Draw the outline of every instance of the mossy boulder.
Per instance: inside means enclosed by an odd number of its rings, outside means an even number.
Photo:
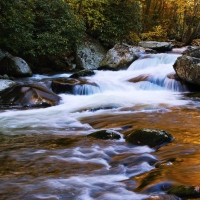
[[[173,139],[172,135],[166,132],[167,131],[152,129],[139,129],[130,133],[125,136],[126,141],[132,144],[137,145],[147,145],[152,148],[158,148],[169,142],[173,141]]]
[[[92,70],[82,70],[80,71],[79,71],[71,75],[70,78],[78,78],[82,77],[95,75],[94,71]]]
[[[43,86],[36,84],[27,84],[23,85],[17,85],[2,92],[0,99],[0,106],[3,107],[11,107],[9,108],[17,107],[21,108],[22,107],[45,107],[52,106],[58,104],[61,98],[57,95]]]
[[[120,139],[121,137],[116,131],[108,130],[99,130],[101,131],[97,131],[92,133],[86,136],[88,137],[92,137],[94,138],[107,140],[108,139]]]
[[[168,194],[173,194],[182,198],[199,198],[200,196],[200,187],[196,186],[189,186],[182,185],[178,186],[174,186],[172,187],[168,190]]]

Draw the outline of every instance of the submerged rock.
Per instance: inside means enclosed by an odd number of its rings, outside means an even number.
[[[141,75],[140,75],[131,79],[127,80],[130,82],[135,83],[143,81],[148,81],[150,78],[151,77],[153,76],[149,74],[143,74]]]
[[[182,200],[180,198],[174,195],[162,194],[158,194],[156,195],[152,195],[148,198],[144,200]]]
[[[9,80],[0,79],[0,93],[1,93],[6,90],[13,87],[15,84],[16,86],[16,82]]]
[[[95,132],[88,135],[86,136],[91,137],[93,137],[99,139],[106,139],[104,140],[109,139],[120,139],[121,137],[116,131],[108,130],[102,130]]]
[[[17,77],[27,77],[32,76],[32,72],[29,66],[28,65],[22,58],[10,56],[4,56],[0,61],[0,74],[2,75],[6,74],[10,76]]]
[[[147,145],[152,148],[159,148],[165,144],[171,142],[173,139],[172,135],[168,133],[167,132],[162,130],[148,129],[138,129],[140,130],[136,130],[131,133],[127,134],[125,137],[126,141],[132,144],[137,145]]]
[[[182,185],[178,186],[174,186],[172,187],[168,190],[168,194],[173,194],[182,198],[199,198],[200,196],[200,187],[196,186],[189,186]]]
[[[70,76],[70,78],[78,78],[82,77],[95,75],[94,71],[90,70],[82,70],[80,71],[75,73]]]
[[[52,106],[58,104],[61,98],[57,95],[49,90],[43,86],[35,84],[28,84],[24,85],[17,85],[5,91],[1,94],[0,101],[0,106],[3,107],[33,107],[48,106]]]
[[[106,69],[106,68],[110,70],[111,69],[115,70],[124,69],[128,68],[128,67],[132,62],[138,58],[140,54],[144,53],[145,51],[144,49],[140,47],[136,47],[124,44],[116,44],[113,48],[108,51],[106,55],[103,59],[100,64],[100,68],[98,69]]]
[[[78,94],[78,87],[84,87],[89,86],[98,88],[98,85],[95,83],[88,82],[87,80],[81,79],[66,78],[59,78],[61,79],[56,79],[52,81],[51,85],[52,91],[58,94],[60,93],[77,94]],[[86,90],[86,88],[81,91],[83,92],[80,92],[80,95],[86,95],[90,93],[90,91]]]

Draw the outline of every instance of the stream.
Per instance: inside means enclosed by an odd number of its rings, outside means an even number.
[[[62,99],[59,105],[46,108],[24,109],[0,109],[0,200],[93,200],[138,200],[147,199],[155,195],[165,194],[171,185],[200,185],[200,127],[199,123],[200,117],[199,111],[200,107],[200,102],[195,99],[188,98],[184,95],[188,92],[187,87],[168,75],[174,73],[173,65],[179,54],[162,54],[144,55],[139,59],[132,63],[127,70],[117,71],[95,71],[95,75],[86,78],[97,85],[91,85],[77,86],[74,90],[74,94],[60,94]],[[157,150],[144,146],[137,146],[126,143],[123,136],[132,131],[140,128],[161,129],[166,131],[173,135],[174,141]],[[87,137],[88,134],[103,129],[115,130],[121,134],[121,140],[106,140],[94,139]],[[53,78],[70,76],[70,74],[59,74],[54,76],[38,75],[22,80],[29,82],[37,82],[44,84]]]

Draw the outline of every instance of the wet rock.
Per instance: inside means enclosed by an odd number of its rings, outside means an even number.
[[[27,84],[25,85],[18,85],[14,86],[11,88],[2,92],[0,99],[0,106],[3,107],[29,107],[38,107],[42,106],[43,107],[52,106],[58,104],[61,98],[57,95],[46,88],[40,85],[34,84]]]
[[[193,93],[189,93],[185,94],[185,96],[194,100],[195,100],[199,101],[200,99],[200,93],[199,92],[195,92]]]
[[[60,93],[77,94],[76,89],[76,87],[83,86],[89,86],[98,88],[98,85],[95,83],[88,82],[87,80],[81,79],[66,78],[59,78],[61,79],[56,79],[52,81],[51,85],[52,91],[58,94]],[[84,95],[88,94],[90,92],[86,90],[83,90],[81,94]]]
[[[168,194],[173,194],[179,197],[184,198],[199,198],[200,196],[200,187],[196,186],[189,186],[181,185],[179,186],[175,186],[171,187],[168,191]]]
[[[150,48],[157,51],[166,51],[171,50],[173,46],[171,42],[165,42],[149,41],[141,41],[143,42],[139,42],[139,46],[143,47],[144,48]]]
[[[146,199],[144,200],[180,200],[182,199],[174,195],[162,194],[156,194],[158,195],[153,195]]]
[[[32,72],[29,66],[28,65],[22,58],[10,56],[4,56],[0,61],[0,74],[2,75],[6,74],[10,76],[17,77],[27,77],[32,76]]]
[[[161,182],[158,183],[152,184],[150,186],[146,186],[148,187],[144,189],[146,190],[143,190],[143,193],[151,194],[155,192],[165,192],[169,190],[170,188],[171,186],[172,188],[172,183],[170,182],[165,181]]]
[[[132,62],[138,58],[140,54],[145,53],[145,51],[144,49],[140,47],[136,47],[124,44],[116,44],[113,48],[108,51],[106,55],[103,59],[100,64],[100,68],[98,69],[111,69],[115,70],[124,69],[128,68],[128,67]]]
[[[94,71],[90,70],[82,70],[80,71],[75,73],[70,76],[70,78],[78,78],[82,77],[95,75]]]
[[[148,129],[138,129],[140,130],[136,130],[131,133],[130,133],[125,136],[126,141],[132,144],[137,145],[147,145],[152,148],[159,148],[165,144],[171,142],[173,139],[172,135],[168,133],[167,132],[162,130]]]
[[[102,45],[96,40],[88,36],[86,36],[78,47],[76,55],[76,60],[77,68],[91,70],[96,69],[99,67],[101,60],[105,57],[106,53],[106,51]]]
[[[93,137],[99,139],[106,139],[104,140],[111,139],[120,139],[121,137],[116,131],[108,130],[102,130],[95,132],[88,135],[86,136],[91,137]]]
[[[1,93],[6,90],[13,87],[15,84],[16,86],[16,82],[9,80],[0,79],[0,93]]]
[[[171,166],[176,164],[180,162],[183,162],[183,160],[179,158],[170,158],[168,159],[159,161],[154,164],[155,167],[157,168],[161,168]]]
[[[184,81],[195,84],[200,85],[200,58],[197,58],[189,56],[184,55],[184,56],[179,57],[173,66],[175,71],[178,76],[179,77]]]
[[[122,162],[121,162],[123,165],[131,168],[132,167],[140,164],[145,162],[152,166],[158,161],[157,159],[152,156],[146,155],[141,155],[137,157],[134,157],[136,156],[125,158],[127,159],[122,160]],[[127,172],[129,171],[128,169]]]
[[[172,79],[177,81],[181,81],[181,80],[178,76],[177,74],[172,72],[173,73],[168,74],[167,77],[167,78]]]
[[[127,80],[130,82],[135,83],[143,81],[148,81],[149,79],[152,75],[148,74],[143,74],[141,75],[140,75],[131,79]]]

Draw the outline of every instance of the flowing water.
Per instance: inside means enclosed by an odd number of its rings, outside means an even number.
[[[154,194],[163,194],[173,184],[194,185],[200,185],[200,129],[199,124],[200,116],[199,111],[200,105],[198,101],[186,98],[187,87],[169,76],[174,71],[172,66],[179,55],[173,54],[158,54],[154,55],[145,55],[133,63],[127,70],[119,71],[95,71],[95,75],[86,79],[90,82],[97,83],[93,85],[78,86],[74,88],[74,95],[68,94],[61,94],[62,100],[59,105],[47,108],[15,110],[0,110],[0,200],[34,200],[38,199],[59,200],[90,200],[94,199],[101,200],[136,200],[145,199]],[[173,142],[156,151],[146,146],[136,146],[126,143],[123,136],[131,131],[141,128],[162,129],[172,134],[175,138]],[[121,134],[121,140],[99,140],[86,137],[89,133],[102,129],[111,129],[117,131]],[[48,76],[36,75],[27,81],[46,83],[50,78],[63,77],[69,77],[68,73],[54,76]]]

